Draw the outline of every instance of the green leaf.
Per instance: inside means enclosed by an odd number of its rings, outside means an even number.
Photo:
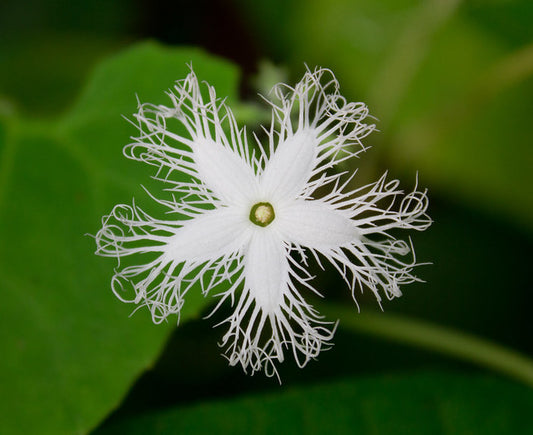
[[[461,375],[442,372],[428,372],[414,375],[408,374],[401,375],[395,374],[365,378],[349,378],[339,382],[308,387],[291,388],[275,392],[196,404],[111,422],[94,433],[99,435],[120,433],[137,434],[169,434],[184,433],[207,434],[268,434],[272,433],[339,434],[400,434],[404,433],[423,434],[496,434],[509,433],[526,434],[533,430],[533,424],[527,416],[533,405],[533,392],[528,388],[499,379],[474,375]]]
[[[0,71],[0,95],[15,102],[20,111],[26,114],[48,118],[69,108],[80,88],[86,81],[91,72],[90,67],[100,60],[117,51],[124,43],[112,38],[101,35],[78,34],[70,33],[67,37],[38,31],[39,39],[25,34],[23,39],[7,37],[0,41],[0,56],[3,67]],[[33,7],[26,4],[28,8]]]
[[[222,95],[237,96],[238,73],[235,67],[195,49],[170,49],[146,42],[110,59],[97,68],[75,107],[58,122],[41,123],[5,116],[0,124],[0,284],[2,291],[0,310],[0,384],[2,388],[0,433],[86,433],[116,407],[136,377],[153,363],[173,326],[154,326],[146,312],[141,311],[129,319],[133,306],[124,305],[115,298],[110,289],[110,280],[116,263],[94,256],[94,240],[84,234],[98,231],[101,217],[116,203],[129,203],[134,195],[138,204],[152,201],[138,186],[147,180],[152,171],[122,157],[122,147],[136,131],[120,115],[135,112],[137,103],[135,96],[156,103],[165,100],[164,91],[189,72],[186,63],[192,62],[199,77],[215,85]],[[182,322],[199,315],[206,302],[199,292],[192,292],[181,317]]]

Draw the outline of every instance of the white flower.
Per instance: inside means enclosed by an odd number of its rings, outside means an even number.
[[[357,290],[370,289],[378,300],[400,296],[400,285],[418,280],[411,273],[416,263],[411,245],[390,235],[389,230],[398,229],[424,230],[432,223],[425,213],[428,203],[426,192],[414,191],[406,195],[398,187],[399,181],[386,181],[386,174],[374,183],[352,191],[347,188],[353,176],[333,171],[337,165],[365,150],[360,140],[374,130],[374,125],[365,123],[369,111],[363,103],[348,103],[339,93],[337,80],[329,70],[308,71],[294,88],[281,84],[276,86],[267,102],[272,106],[272,124],[264,130],[268,141],[265,147],[256,135],[254,144],[248,144],[245,131],[238,128],[232,112],[207,84],[201,88],[193,71],[170,92],[171,107],[140,104],[136,117],[140,136],[123,150],[126,156],[158,167],[156,178],[164,182],[166,199],[152,197],[172,216],[163,220],[152,217],[135,205],[118,205],[103,220],[103,226],[96,236],[97,254],[119,259],[119,265],[112,279],[112,289],[120,300],[148,307],[156,324],[181,311],[189,289],[199,286],[205,296],[222,282],[230,282],[219,292],[220,300],[215,310],[228,298],[235,309],[226,322],[228,329],[221,342],[231,365],[241,364],[245,371],[265,370],[268,375],[276,374],[275,361],[283,361],[285,351],[290,350],[301,368],[330,344],[336,324],[325,321],[301,295],[307,291],[318,293],[310,282],[312,278],[306,268],[308,258],[329,261],[345,279],[354,297]],[[140,259],[137,265],[121,266],[121,258],[133,255]]]

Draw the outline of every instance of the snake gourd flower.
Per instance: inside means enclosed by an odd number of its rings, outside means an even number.
[[[354,298],[358,291],[371,290],[379,301],[401,296],[400,286],[417,280],[412,271],[417,264],[412,244],[394,237],[389,231],[397,229],[425,230],[432,222],[426,213],[428,202],[426,191],[415,190],[406,194],[400,189],[398,180],[387,181],[387,173],[375,182],[355,189],[351,188],[354,175],[337,170],[340,163],[352,159],[367,149],[361,141],[375,129],[365,104],[349,102],[340,94],[338,81],[329,69],[308,71],[294,87],[278,83],[265,100],[272,108],[272,122],[264,131],[264,142],[256,135],[249,145],[246,130],[239,127],[231,110],[209,84],[201,84],[192,70],[168,92],[169,106],[140,103],[134,122],[140,134],[124,150],[125,156],[154,166],[167,197],[148,192],[164,211],[165,219],[151,216],[136,205],[117,205],[102,221],[102,227],[96,235],[97,255],[118,258],[119,264],[110,284],[118,299],[148,308],[155,324],[174,314],[179,315],[190,290],[218,297],[215,310],[228,299],[234,310],[223,323],[227,329],[220,343],[231,366],[240,364],[247,373],[264,370],[267,375],[277,374],[276,364],[290,352],[301,367],[331,345],[337,323],[326,321],[304,297],[307,292],[321,294],[313,285],[308,260],[331,263],[346,282]],[[128,256],[135,258],[137,264],[122,266],[121,260]]]

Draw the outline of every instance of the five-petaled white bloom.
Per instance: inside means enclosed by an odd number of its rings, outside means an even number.
[[[369,288],[380,302],[382,294],[390,299],[401,295],[400,286],[418,280],[411,272],[416,263],[411,245],[390,235],[389,230],[400,229],[425,230],[432,222],[425,213],[428,205],[426,193],[415,190],[405,196],[397,181],[386,181],[386,173],[375,183],[353,190],[346,188],[353,177],[334,170],[336,165],[366,150],[360,140],[374,130],[374,125],[365,123],[369,111],[364,104],[347,102],[339,93],[338,83],[329,69],[309,70],[294,88],[279,83],[265,100],[272,106],[272,123],[264,130],[268,146],[263,146],[258,136],[249,146],[244,129],[239,129],[231,111],[209,85],[201,86],[192,71],[169,92],[170,106],[141,104],[135,118],[140,134],[124,151],[126,157],[158,167],[156,177],[166,185],[167,199],[153,197],[173,219],[155,219],[135,205],[118,205],[103,220],[103,226],[96,236],[97,254],[119,259],[119,265],[112,279],[112,289],[120,300],[145,306],[150,310],[154,322],[159,323],[172,314],[179,314],[189,289],[199,286],[205,296],[217,286],[221,298],[215,309],[229,298],[235,310],[225,322],[228,329],[221,342],[231,365],[241,364],[245,371],[265,370],[268,375],[276,374],[275,361],[283,361],[285,351],[290,350],[301,368],[329,345],[336,325],[325,321],[301,295],[306,291],[317,292],[310,282],[312,278],[306,268],[308,259],[329,261],[343,277],[354,295],[357,289]],[[132,255],[145,259],[136,265],[120,266],[120,258]],[[124,296],[133,290],[134,297]]]

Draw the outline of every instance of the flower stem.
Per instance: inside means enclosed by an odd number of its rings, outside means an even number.
[[[338,305],[324,304],[319,307],[321,312],[330,318],[336,317],[340,318],[340,326],[354,332],[368,334],[403,343],[428,349],[474,363],[480,366],[489,368],[513,378],[533,387],[533,360],[517,352],[470,334],[423,321],[401,316],[378,313],[364,313],[354,314],[353,310]]]

